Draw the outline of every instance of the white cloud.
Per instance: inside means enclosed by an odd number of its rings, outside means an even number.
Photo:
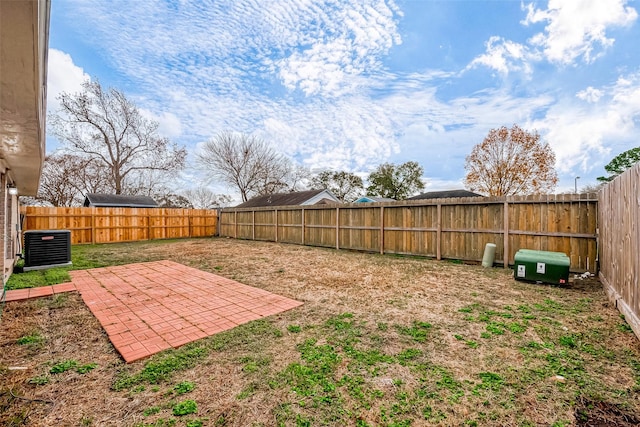
[[[529,50],[527,46],[496,36],[493,36],[485,43],[486,49],[485,53],[478,56],[470,63],[467,69],[482,65],[495,70],[504,75],[514,71],[522,71],[528,74],[532,70],[529,61],[535,57]]]
[[[529,41],[532,46],[541,48],[545,58],[551,62],[563,64],[572,64],[576,59],[581,58],[587,63],[593,62],[605,50],[613,44],[615,40],[607,35],[607,28],[629,26],[636,20],[638,15],[635,9],[627,5],[627,0],[590,0],[574,1],[550,0],[546,9],[538,9],[532,4],[526,5],[527,15],[522,24],[528,24],[547,23],[544,31],[533,36]]]
[[[556,153],[556,167],[562,173],[568,173],[575,168],[587,172],[600,169],[602,165],[608,163],[614,141],[617,146],[637,146],[637,136],[640,126],[640,72],[616,80],[614,84],[600,89],[588,88],[581,92],[588,100],[596,92],[600,102],[596,104],[577,105],[569,100],[562,101],[551,107],[545,117],[531,124],[541,131]]]
[[[70,55],[57,49],[51,48],[48,53],[48,62],[47,105],[48,111],[53,112],[59,109],[59,104],[56,98],[63,92],[70,93],[80,92],[82,89],[81,84],[85,81],[90,79],[89,75],[80,67],[76,65]]]
[[[396,27],[394,16],[395,5],[382,2],[347,3],[332,14],[330,20],[326,19],[320,38],[310,34],[310,47],[303,49],[294,49],[292,54],[270,64],[287,88],[299,88],[306,94],[338,95],[350,89],[350,77],[380,69],[380,55],[387,53],[392,46],[402,42]]]
[[[167,137],[170,139],[179,137],[182,133],[182,124],[180,119],[174,114],[166,111],[159,114],[157,114],[149,110],[143,108],[139,108],[140,113],[145,117],[158,123],[158,133],[162,136]]]
[[[638,15],[635,9],[626,5],[627,0],[572,0],[568,1],[558,0],[549,0],[547,9],[537,9],[532,3],[522,7],[527,11],[526,17],[521,23],[528,26],[543,23],[547,24],[543,32],[537,33],[523,44],[497,36],[491,36],[485,45],[485,52],[472,60],[467,69],[482,65],[506,75],[512,72],[523,72],[529,76],[532,71],[532,64],[545,59],[550,62],[563,65],[572,64],[581,57],[586,63],[590,63],[603,54],[607,47],[612,46],[615,40],[611,37],[607,37],[607,30],[613,27],[626,27],[636,21]]]
[[[585,89],[579,92],[575,95],[580,99],[592,103],[598,102],[598,100],[603,96],[603,92],[590,86]]]

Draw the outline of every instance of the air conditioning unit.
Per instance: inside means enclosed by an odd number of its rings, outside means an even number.
[[[69,266],[72,265],[71,258],[71,235],[69,230],[31,230],[24,232],[24,242],[25,262],[24,271],[44,269],[55,267]]]

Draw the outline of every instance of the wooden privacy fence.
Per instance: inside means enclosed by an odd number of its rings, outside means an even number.
[[[161,239],[212,236],[217,234],[217,210],[193,209],[147,208],[119,208],[75,207],[71,208],[59,207],[55,208],[27,206],[22,208],[21,212],[24,216],[22,225],[23,231],[32,230],[67,229],[71,231],[72,244],[126,242],[131,241]]]
[[[640,338],[640,231],[640,163],[636,165],[605,186],[599,193],[600,269],[600,278],[609,297],[616,305],[636,334]]]
[[[375,252],[426,256],[441,259],[481,261],[486,243],[496,243],[496,262],[507,265],[513,263],[515,252],[521,248],[564,252],[570,256],[572,271],[595,271],[597,256],[596,234],[597,222],[597,199],[595,194],[576,194],[498,198],[462,198],[362,204],[225,209],[220,214],[220,235],[235,238],[272,241]]]

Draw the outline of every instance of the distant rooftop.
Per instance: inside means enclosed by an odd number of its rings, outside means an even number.
[[[86,195],[83,206],[88,207],[132,207],[151,208],[158,207],[157,202],[152,198],[148,196],[114,195],[114,194],[91,193]]]
[[[435,191],[431,192],[427,192],[407,199],[408,200],[421,200],[428,199],[449,198],[472,197],[485,197],[480,194],[475,193],[467,190],[461,189],[457,189],[455,190]]]
[[[303,191],[287,193],[279,193],[256,197],[249,200],[236,206],[236,208],[247,208],[258,207],[279,206],[308,205],[334,203],[339,203],[339,200],[332,195],[328,190],[306,190],[308,191]]]
[[[372,196],[363,196],[356,200],[355,203],[379,202],[389,202],[396,201],[395,199],[382,197]]]

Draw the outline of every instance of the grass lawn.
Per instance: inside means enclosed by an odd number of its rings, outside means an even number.
[[[495,426],[636,425],[640,420],[640,342],[605,296],[596,280],[577,281],[565,288],[514,282],[511,271],[412,258],[218,238],[73,247],[74,268],[169,259],[305,302],[299,308],[227,331],[125,366],[98,323],[76,293],[6,304],[3,310],[0,338],[0,425],[245,426],[418,426],[426,425]]]

